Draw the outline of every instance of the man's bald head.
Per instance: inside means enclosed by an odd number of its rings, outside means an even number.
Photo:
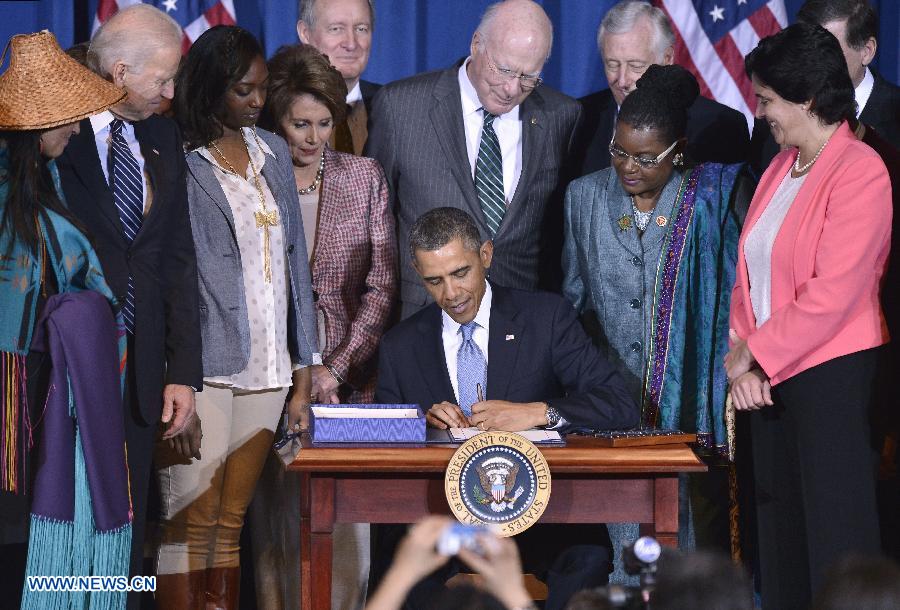
[[[503,45],[509,42],[529,45],[533,48],[545,49],[544,56],[545,61],[549,57],[552,46],[553,32],[551,21],[540,5],[531,0],[508,0],[488,6],[475,32],[484,40],[492,39]]]
[[[480,102],[487,112],[496,115],[506,114],[521,103],[531,93],[549,55],[552,45],[552,24],[541,6],[531,0],[508,0],[489,6],[472,38],[471,49],[472,60],[467,64],[467,73],[477,93]]]

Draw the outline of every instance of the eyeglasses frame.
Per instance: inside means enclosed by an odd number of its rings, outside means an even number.
[[[673,151],[679,142],[679,139],[674,142],[664,151],[654,159],[642,159],[628,153],[615,145],[615,141],[613,138],[609,144],[608,149],[611,157],[626,160],[631,160],[642,169],[654,169]]]
[[[539,76],[528,75],[523,73],[516,73],[511,70],[499,67],[495,61],[491,58],[486,49],[482,47],[486,59],[490,70],[508,82],[513,79],[518,79],[519,84],[523,91],[532,91],[540,86],[545,81]],[[529,85],[525,79],[534,79],[534,85]]]

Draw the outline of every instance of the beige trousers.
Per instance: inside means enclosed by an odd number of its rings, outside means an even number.
[[[188,461],[174,454],[164,442],[159,444],[156,457],[161,503],[161,543],[159,548],[157,573],[161,575],[183,573],[198,570],[239,566],[239,541],[245,515],[267,456],[271,451],[273,437],[287,394],[287,388],[259,391],[243,391],[224,386],[204,384],[203,391],[196,394],[196,409],[202,423],[201,459]]]

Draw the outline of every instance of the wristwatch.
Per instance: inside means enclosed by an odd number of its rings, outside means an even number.
[[[561,419],[561,415],[557,409],[547,404],[545,408],[545,416],[547,423],[543,428],[549,429],[553,428],[558,425]]]

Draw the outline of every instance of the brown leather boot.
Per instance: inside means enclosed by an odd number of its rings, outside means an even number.
[[[155,597],[158,610],[204,610],[203,605],[206,587],[206,570],[198,570],[185,573],[157,575],[157,586]]]
[[[207,568],[206,574],[205,610],[239,610],[240,581],[241,574],[239,566],[223,568]]]

